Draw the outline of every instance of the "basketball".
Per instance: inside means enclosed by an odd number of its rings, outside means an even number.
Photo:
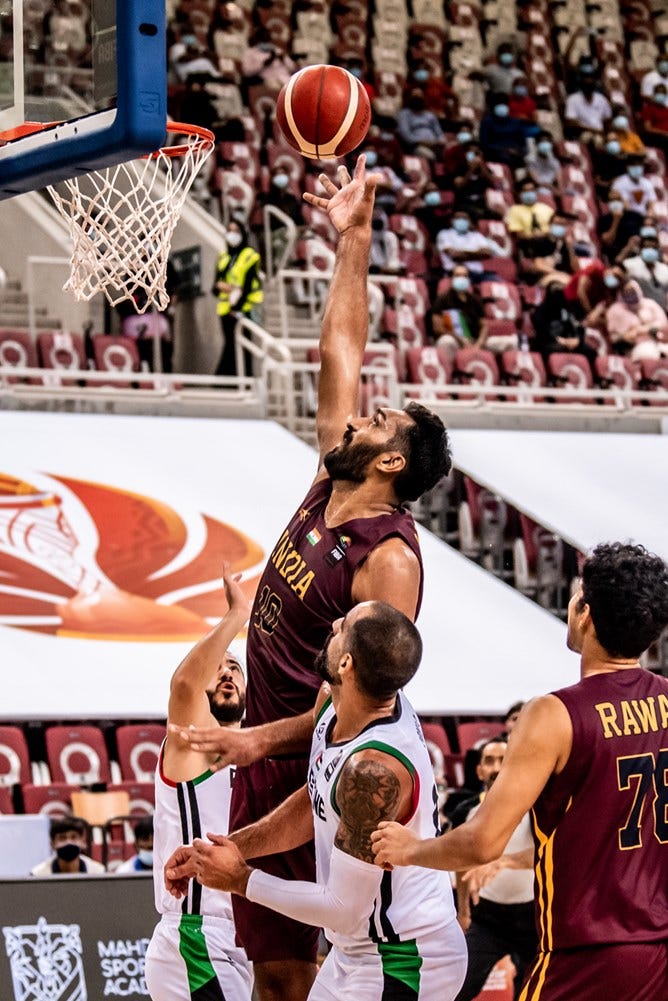
[[[369,128],[371,115],[369,98],[361,82],[344,68],[327,65],[317,65],[304,68],[292,76],[279,93],[276,110],[277,121],[288,143],[305,157],[318,160],[333,159],[351,152],[363,141]]]

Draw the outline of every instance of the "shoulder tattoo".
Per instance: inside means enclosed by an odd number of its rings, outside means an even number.
[[[381,820],[395,820],[401,789],[400,781],[392,770],[374,759],[347,763],[341,774],[336,794],[337,802],[341,815],[341,820],[335,839],[335,845],[344,852],[373,864],[374,856],[371,846],[371,835]]]

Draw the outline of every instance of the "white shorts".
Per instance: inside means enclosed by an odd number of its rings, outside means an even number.
[[[195,998],[199,1001],[250,1001],[253,983],[252,971],[244,950],[235,945],[234,925],[228,920],[209,916],[169,914],[163,915],[154,932],[146,952],[145,977],[151,1001],[190,1001]]]
[[[414,1001],[454,1001],[464,981],[467,967],[467,950],[464,935],[458,923],[454,921],[445,927],[423,938],[395,944],[380,943],[375,952],[348,954],[334,946],[324,962],[309,995],[308,1001]]]

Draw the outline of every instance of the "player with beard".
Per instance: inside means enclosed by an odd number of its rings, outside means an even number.
[[[367,282],[376,176],[365,176],[365,157],[359,157],[352,180],[344,166],[339,167],[339,187],[323,174],[319,177],[328,197],[305,194],[307,202],[327,212],[339,235],[336,260],[321,332],[317,430],[320,457],[317,478],[273,549],[257,590],[248,633],[248,699],[246,725],[252,728],[233,738],[234,749],[215,732],[192,735],[195,748],[220,751],[239,766],[233,794],[230,828],[234,830],[266,815],[305,782],[315,703],[320,681],[313,665],[332,625],[359,601],[383,600],[414,620],[419,610],[422,591],[422,564],[414,521],[403,505],[432,488],[451,469],[447,433],[441,419],[416,402],[401,410],[380,408],[370,417],[358,417],[360,377],[368,331]],[[261,1001],[304,1001],[316,975],[317,930],[235,896],[234,907],[237,931],[254,966],[256,988]],[[283,878],[314,880],[314,847],[310,843],[288,853],[261,859],[261,868]],[[292,726],[286,724],[286,757],[265,760],[262,725],[291,716]],[[288,757],[300,740],[304,755]]]
[[[233,767],[212,771],[216,755],[194,751],[169,730],[160,755],[155,782],[154,849],[154,892],[156,909],[162,915],[146,952],[145,976],[152,1001],[225,1001],[251,1001],[252,975],[245,952],[236,945],[230,894],[214,893],[194,882],[184,902],[177,901],[164,889],[163,864],[176,847],[212,828],[228,831]],[[229,609],[218,625],[191,650],[172,676],[168,709],[168,723],[238,728],[245,709],[245,681],[241,658],[228,648],[249,617],[249,604],[236,578],[230,578],[226,566],[222,575]]]

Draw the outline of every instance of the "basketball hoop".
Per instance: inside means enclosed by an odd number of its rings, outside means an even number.
[[[112,306],[126,299],[134,301],[137,313],[143,313],[153,305],[164,311],[170,303],[165,286],[167,266],[173,233],[187,194],[201,167],[214,148],[215,138],[212,132],[199,126],[168,122],[167,129],[170,135],[186,138],[180,144],[164,147],[151,155],[63,181],[65,193],[50,185],[48,190],[59,212],[67,222],[73,244],[70,277],[62,288],[72,292],[77,301],[87,301],[102,291]],[[146,301],[137,303],[136,293],[145,293]]]

